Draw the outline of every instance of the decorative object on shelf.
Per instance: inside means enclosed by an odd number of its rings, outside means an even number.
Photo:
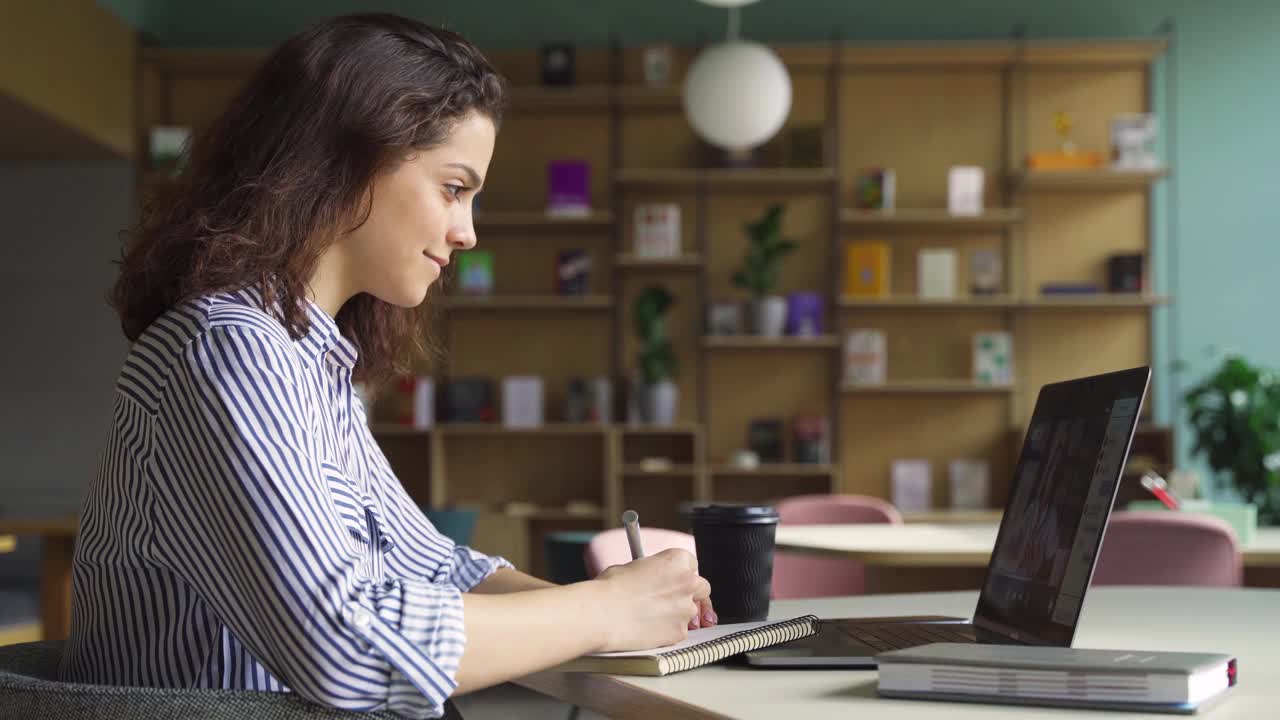
[[[674,424],[678,405],[677,387],[673,378],[678,374],[679,362],[667,332],[667,314],[674,302],[674,296],[664,285],[654,284],[644,288],[634,301],[633,312],[634,328],[640,342],[636,396],[640,420],[661,426]]]
[[[435,415],[435,386],[433,380],[430,376],[419,375],[414,378],[412,417],[412,427],[419,430],[428,429],[434,425]]]
[[[1003,258],[1000,250],[993,248],[975,248],[970,251],[969,262],[969,290],[972,295],[983,296],[995,295],[1001,293],[1003,286]]]
[[[442,384],[444,422],[493,422],[496,417],[494,406],[494,384],[491,379],[479,377],[451,378]]]
[[[1219,365],[1183,394],[1192,436],[1192,457],[1202,456],[1215,475],[1228,481],[1244,502],[1257,507],[1258,521],[1263,525],[1280,524],[1280,372],[1253,364],[1241,355],[1229,354],[1222,358]]]
[[[783,420],[774,418],[763,418],[749,420],[747,435],[747,447],[764,463],[782,463],[785,453],[785,433]]]
[[[735,336],[743,333],[743,323],[742,304],[738,302],[729,300],[717,300],[707,303],[707,334],[715,336]]]
[[[547,166],[548,191],[546,209],[547,215],[554,217],[588,217],[591,213],[590,181],[591,173],[591,166],[586,160],[564,159],[549,162]]]
[[[643,75],[645,84],[651,87],[665,87],[670,84],[673,70],[673,51],[671,45],[657,45],[644,48],[642,54]]]
[[[634,251],[637,256],[649,258],[667,258],[676,257],[681,254],[681,222],[680,205],[676,203],[637,204],[634,216]]]
[[[1115,254],[1109,257],[1107,263],[1108,291],[1115,293],[1141,293],[1144,288],[1144,255],[1140,253]]]
[[[528,428],[541,427],[544,423],[544,384],[542,378],[535,376],[509,376],[502,379],[502,404],[503,424],[508,427],[517,428]]]
[[[1053,127],[1059,139],[1059,146],[1056,150],[1032,152],[1027,156],[1027,168],[1034,170],[1075,170],[1101,168],[1106,161],[1101,152],[1092,151],[1080,152],[1071,136],[1074,126],[1074,121],[1068,112],[1059,111],[1052,114]]]
[[[825,301],[821,294],[814,292],[793,292],[787,295],[787,307],[785,332],[788,336],[799,337],[813,337],[823,334],[824,328],[824,310]]]
[[[592,382],[592,421],[605,424],[614,422],[614,383],[608,376],[598,376]]]
[[[989,465],[985,460],[975,459],[952,459],[948,467],[951,508],[959,510],[978,510],[988,508],[990,500],[990,474]]]
[[[1150,113],[1130,113],[1114,116],[1111,121],[1112,168],[1117,170],[1146,171],[1158,169],[1161,165],[1155,151],[1158,133],[1156,116]]]
[[[1096,283],[1086,282],[1052,282],[1041,284],[1041,294],[1045,296],[1064,296],[1095,295],[1099,293],[1100,289]]]
[[[932,487],[931,466],[929,461],[921,459],[901,459],[892,461],[890,482],[891,488],[891,501],[901,513],[922,512],[932,508]]]
[[[820,168],[826,166],[825,155],[825,144],[826,130],[820,125],[804,125],[790,128],[787,133],[787,166],[794,167]]]
[[[472,249],[459,253],[457,257],[457,269],[456,274],[458,291],[463,294],[472,295],[491,295],[494,290],[494,277],[493,256],[489,251]]]
[[[760,464],[760,458],[755,452],[749,449],[738,449],[732,453],[729,463],[732,467],[747,470],[753,470],[758,468]]]
[[[852,329],[847,333],[844,346],[844,382],[855,385],[880,385],[886,383],[887,371],[887,345],[885,333],[874,329]]]
[[[155,126],[150,128],[149,137],[149,158],[152,167],[168,169],[174,172],[180,170],[186,148],[191,136],[191,128],[183,126]]]
[[[830,432],[827,418],[820,416],[802,416],[796,418],[793,423],[794,437],[795,461],[799,463],[822,464],[830,462]]]
[[[580,296],[589,293],[592,263],[592,259],[588,251],[581,249],[565,249],[557,252],[556,259],[555,287],[558,295]]]
[[[687,71],[683,89],[684,112],[694,132],[706,142],[729,151],[731,155],[741,155],[769,140],[782,128],[789,114],[792,100],[792,84],[785,65],[770,48],[762,44],[741,40],[738,36],[738,14],[736,6],[729,6],[730,27],[727,41],[711,45],[698,54]]]
[[[973,364],[974,380],[981,385],[1005,386],[1013,384],[1013,374],[1012,335],[1006,331],[976,332],[973,339]]]
[[[846,268],[843,294],[848,297],[887,297],[890,293],[890,245],[885,241],[850,241],[846,246]]]
[[[948,209],[951,214],[962,216],[977,216],[983,214],[985,185],[985,170],[978,166],[952,166],[948,174]]]
[[[918,252],[917,285],[917,293],[921,298],[932,299],[950,299],[956,297],[957,253],[953,248],[924,248]]]
[[[612,382],[606,377],[598,377],[590,380],[580,377],[573,377],[569,379],[565,400],[564,421],[570,423],[608,423],[612,421],[611,412]]]
[[[854,206],[859,209],[868,210],[891,210],[895,208],[896,200],[896,173],[893,169],[877,167],[862,170],[856,177],[854,192]]]
[[[779,337],[784,333],[786,317],[786,299],[773,294],[778,281],[782,259],[796,249],[796,243],[782,238],[781,229],[784,206],[780,204],[772,204],[761,218],[744,226],[749,238],[740,269],[733,274],[733,285],[751,292],[750,316],[752,333],[767,337]]]
[[[564,44],[546,44],[541,47],[541,73],[543,85],[552,86],[570,86],[575,83],[576,75],[576,57],[575,49],[572,45]]]

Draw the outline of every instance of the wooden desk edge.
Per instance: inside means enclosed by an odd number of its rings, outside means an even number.
[[[626,719],[648,720],[655,718],[669,718],[673,720],[731,720],[728,716],[628,684],[612,676],[592,673],[544,671],[518,679],[515,683],[539,693],[588,709],[606,716]]]

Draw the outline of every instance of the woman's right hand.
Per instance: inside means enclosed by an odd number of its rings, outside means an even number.
[[[629,563],[608,568],[593,581],[599,583],[605,597],[601,608],[605,630],[602,652],[644,649],[675,644],[687,638],[690,621],[699,615],[701,602],[709,598],[710,588],[706,580],[698,575],[697,562],[693,555],[685,550],[670,549]]]

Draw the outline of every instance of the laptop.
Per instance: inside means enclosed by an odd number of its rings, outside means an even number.
[[[972,621],[913,620],[879,621],[852,619],[824,620],[818,635],[744,655],[746,664],[764,667],[875,667],[874,656],[880,652],[936,642],[954,642],[1070,646],[1149,384],[1150,366],[1044,385],[1039,393],[1016,467],[1004,513]]]

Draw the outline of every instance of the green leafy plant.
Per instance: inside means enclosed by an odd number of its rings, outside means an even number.
[[[1211,469],[1219,475],[1228,476],[1243,499],[1258,506],[1259,521],[1264,524],[1280,523],[1280,375],[1271,370],[1257,367],[1238,355],[1227,355],[1218,369],[1185,393],[1184,397],[1194,438],[1193,455],[1204,455]]]
[[[749,239],[744,255],[742,267],[733,276],[732,281],[735,286],[747,290],[756,298],[761,298],[772,293],[777,284],[782,259],[797,248],[796,244],[781,237],[781,228],[784,206],[780,204],[774,204],[768,208],[760,219],[747,224],[745,228]]]
[[[655,284],[645,287],[634,301],[633,312],[634,329],[640,341],[638,364],[643,382],[647,385],[653,385],[663,380],[673,378],[679,372],[679,362],[667,333],[666,316],[674,301],[674,297],[665,286]]]

